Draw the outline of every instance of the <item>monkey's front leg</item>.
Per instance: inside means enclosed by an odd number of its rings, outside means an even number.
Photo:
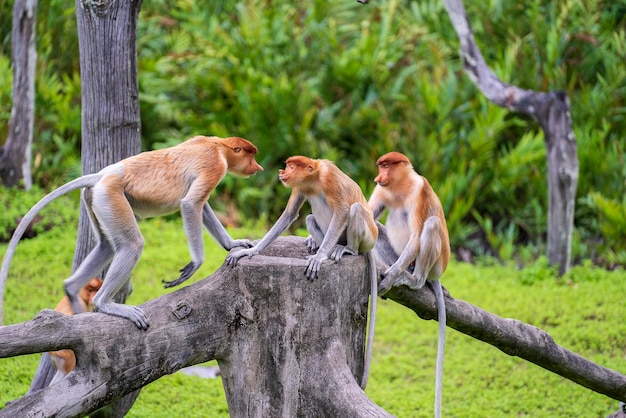
[[[165,288],[173,287],[182,283],[192,276],[201,266],[204,260],[204,250],[202,234],[202,217],[203,207],[198,205],[190,200],[184,199],[181,203],[181,212],[184,229],[186,233],[190,252],[192,260],[180,270],[181,274],[178,279],[170,281],[162,281]]]
[[[245,239],[241,239],[233,240],[229,235],[213,211],[208,202],[203,205],[202,214],[202,223],[211,235],[225,250],[229,251],[233,248],[238,247],[250,248],[254,246],[251,240]]]

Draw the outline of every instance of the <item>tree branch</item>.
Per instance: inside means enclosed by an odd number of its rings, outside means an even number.
[[[47,310],[26,323],[0,327],[0,358],[65,348],[72,348],[77,355],[77,367],[61,382],[10,403],[0,413],[0,417],[29,416],[33,415],[68,417],[84,415],[163,376],[187,366],[214,359],[218,360],[231,416],[307,416],[390,417],[388,413],[369,399],[358,385],[363,369],[363,347],[365,340],[369,283],[365,275],[367,264],[363,257],[346,256],[339,264],[325,263],[318,280],[308,281],[304,275],[307,251],[303,238],[283,237],[261,255],[243,259],[235,269],[224,265],[209,278],[141,305],[150,320],[150,329],[141,332],[129,320],[96,313],[66,317]]]
[[[73,417],[93,411],[165,375],[191,365],[214,359],[218,359],[231,416],[304,416],[389,417],[388,413],[366,397],[358,385],[362,374],[369,284],[365,274],[367,265],[363,257],[346,256],[338,263],[324,262],[319,279],[311,281],[303,277],[307,252],[303,237],[281,237],[261,255],[242,259],[236,268],[222,267],[206,279],[141,305],[152,322],[148,331],[140,331],[128,320],[98,313],[89,313],[66,317],[47,310],[25,323],[0,327],[0,358],[72,347],[77,355],[77,368],[59,383],[9,403],[0,413],[0,417],[35,416]],[[626,400],[626,376],[596,364],[556,344],[546,332],[517,320],[501,318],[450,296],[446,291],[446,308],[449,327],[497,347],[507,354],[520,357],[595,391],[618,400]],[[425,320],[436,319],[435,297],[429,286],[417,291],[401,285],[388,290],[387,297],[411,309]]]
[[[548,333],[536,327],[517,320],[499,317],[466,302],[452,298],[446,290],[446,303],[447,325],[465,334],[494,346],[510,356],[516,356],[533,363],[594,391],[620,401],[626,401],[626,376],[597,364],[558,345]],[[436,320],[437,316],[434,293],[429,286],[417,291],[404,286],[399,286],[391,289],[385,296],[411,309],[420,317],[427,320],[432,319]]]

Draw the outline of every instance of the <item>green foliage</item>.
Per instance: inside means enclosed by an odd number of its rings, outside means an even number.
[[[47,193],[35,186],[29,192],[16,188],[4,188],[0,185],[0,242],[6,242],[10,239],[17,224],[29,210],[33,206]],[[69,223],[75,223],[78,218],[78,210],[75,204],[67,204],[78,201],[78,195],[76,198],[68,197],[63,197],[54,201],[49,205],[37,216],[29,229],[25,233],[25,237],[32,237],[42,232],[47,231],[55,227]]]
[[[249,138],[260,147],[259,159],[266,171],[251,179],[226,178],[211,199],[218,210],[236,212],[240,223],[250,219],[276,219],[289,193],[277,180],[276,172],[288,155],[301,154],[332,159],[362,186],[366,195],[372,191],[376,157],[394,149],[408,154],[417,170],[428,178],[440,196],[446,212],[453,247],[525,263],[541,252],[547,229],[547,175],[542,131],[536,122],[493,105],[484,99],[463,71],[458,56],[458,41],[440,0],[372,2],[366,6],[350,1],[329,2],[318,0],[306,3],[259,0],[222,1],[144,1],[138,27],[138,60],[144,149],[169,146],[195,134],[238,135]],[[468,17],[486,61],[505,82],[540,91],[563,90],[569,95],[580,160],[579,204],[576,210],[575,260],[593,259],[606,264],[623,264],[621,253],[599,252],[590,243],[600,239],[609,249],[621,245],[601,226],[600,212],[586,203],[594,192],[610,200],[621,199],[626,175],[623,134],[626,129],[626,58],[625,1],[568,0],[561,2],[534,0],[527,2],[466,2]],[[55,0],[39,4],[38,22],[37,109],[34,150],[35,180],[45,188],[78,164],[80,129],[80,89],[74,6]],[[0,135],[6,133],[10,112],[10,3],[0,4]]]
[[[574,267],[561,281],[554,280],[554,272],[543,259],[523,270],[499,263],[476,265],[452,262],[443,278],[443,283],[452,295],[502,317],[515,318],[545,330],[562,346],[604,366],[623,371],[623,336],[626,332],[626,324],[623,320],[623,288],[626,275],[625,270],[607,271],[588,264]],[[448,328],[444,368],[444,415],[451,417],[481,417],[509,415],[523,417],[604,417],[618,408],[617,402],[518,358],[508,356],[491,346]],[[437,340],[437,322],[420,320],[411,310],[389,300],[380,300],[371,374],[366,393],[377,403],[394,415],[401,417],[431,417],[434,399],[434,381]],[[5,301],[5,323],[15,323],[32,319],[41,309],[53,307],[63,295],[62,282],[70,270],[75,239],[75,224],[67,224],[20,244],[10,272]],[[176,373],[161,378],[144,388],[128,417],[210,416],[228,417],[227,404],[220,379],[203,379]],[[171,278],[189,257],[180,220],[166,221],[155,219],[139,222],[146,242],[144,253],[133,273],[134,291],[128,303],[138,304],[173,291],[162,287],[161,280]],[[39,359],[38,354],[0,360],[0,407],[26,393]],[[207,260],[201,270],[189,280],[195,282],[210,274],[221,265],[227,253],[205,234]],[[230,230],[235,238],[259,238],[264,230]],[[0,243],[0,254],[7,246]]]
[[[611,265],[626,265],[626,196],[622,196],[621,201],[616,199],[609,199],[596,192],[588,194],[588,199],[583,201],[587,205],[598,213],[598,221],[597,226],[603,234],[604,241],[600,247],[601,254],[601,258]]]

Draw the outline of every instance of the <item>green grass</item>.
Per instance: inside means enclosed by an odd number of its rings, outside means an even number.
[[[522,271],[512,267],[486,262],[477,266],[453,262],[443,278],[444,284],[453,295],[503,317],[516,318],[548,331],[559,344],[605,366],[626,372],[626,325],[623,320],[623,292],[626,275],[624,271],[609,272],[588,266],[575,268],[564,280],[557,281],[542,261]],[[617,409],[617,402],[580,386],[525,361],[507,356],[495,348],[448,328],[444,373],[444,416],[449,417],[603,417]],[[423,321],[407,309],[389,300],[380,300],[371,376],[366,392],[376,402],[398,417],[432,417],[437,326],[435,321]],[[38,237],[21,243],[11,268],[5,303],[5,324],[26,321],[42,309],[53,307],[62,296],[62,280],[69,272],[75,239],[75,225],[57,228]],[[203,379],[176,373],[145,386],[128,417],[163,417],[228,416],[226,401],[220,379]],[[155,219],[141,222],[140,226],[146,241],[145,251],[133,275],[134,293],[127,302],[137,304],[170,292],[162,287],[161,280],[173,278],[189,257],[180,222]],[[33,355],[0,360],[0,406],[26,392],[40,356]],[[222,262],[226,254],[205,234],[207,261],[191,281],[209,276]],[[263,231],[232,230],[233,237],[260,237]],[[1,245],[0,252],[4,253],[7,245]]]

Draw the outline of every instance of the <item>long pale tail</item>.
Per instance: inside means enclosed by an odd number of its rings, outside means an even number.
[[[360,388],[365,389],[368,380],[370,369],[372,354],[375,328],[376,316],[378,278],[376,270],[376,265],[374,256],[372,251],[366,252],[366,257],[368,261],[368,266],[370,274],[371,284],[371,294],[369,308],[370,306],[368,331],[365,354],[363,374]]]
[[[439,330],[436,366],[435,401],[434,414],[435,418],[440,418],[442,415],[442,391],[443,369],[446,325],[446,312],[445,303],[442,286],[440,280],[432,281],[434,291],[436,298],[436,302],[438,313]]]
[[[80,177],[61,186],[48,194],[32,207],[19,223],[10,241],[2,263],[0,271],[0,326],[3,321],[3,305],[4,293],[9,267],[16,250],[18,244],[25,231],[36,216],[44,207],[59,197],[79,188],[90,187],[96,184],[104,175],[100,173],[96,173]]]

